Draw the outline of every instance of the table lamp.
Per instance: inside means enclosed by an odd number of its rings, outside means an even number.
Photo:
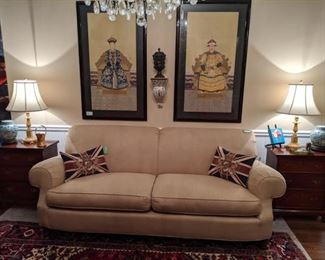
[[[13,86],[13,93],[9,103],[6,109],[7,111],[18,112],[26,112],[26,136],[22,143],[27,144],[33,144],[37,140],[33,136],[31,125],[30,111],[31,112],[39,111],[47,109],[47,107],[42,99],[41,95],[40,95],[37,82],[34,80],[30,80],[24,79],[26,80],[15,80]]]
[[[298,140],[298,134],[297,136],[299,120],[299,115],[321,115],[314,101],[313,92],[313,84],[304,84],[301,82],[298,84],[289,84],[289,88],[287,96],[284,102],[277,112],[292,115],[294,115],[293,129],[293,133],[291,137],[291,142],[285,146],[291,149],[296,149],[300,147]]]

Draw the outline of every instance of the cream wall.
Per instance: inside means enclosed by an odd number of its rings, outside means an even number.
[[[39,112],[33,113],[33,123],[69,125],[83,123],[146,125],[163,127],[172,125],[205,127],[228,126],[256,129],[265,129],[267,124],[272,124],[276,123],[286,129],[290,129],[292,117],[284,115],[278,115],[274,112],[284,99],[286,94],[287,84],[302,81],[315,84],[315,99],[322,113],[325,113],[325,1],[319,0],[252,0],[252,9],[244,97],[242,124],[194,123],[173,122],[174,74],[176,21],[175,17],[170,21],[164,16],[158,16],[155,21],[149,21],[148,28],[148,122],[84,121],[81,116],[81,107],[77,28],[75,0],[0,0],[0,16],[6,55],[7,72],[10,88],[14,79],[30,78],[38,81],[42,95],[49,108],[47,112]],[[152,56],[159,46],[167,54],[166,69],[166,75],[169,79],[168,94],[166,102],[163,109],[158,109],[153,99],[151,90],[150,79],[154,74]],[[310,130],[314,124],[325,124],[325,115],[302,118],[301,129]],[[24,123],[23,114],[14,114],[15,122]]]

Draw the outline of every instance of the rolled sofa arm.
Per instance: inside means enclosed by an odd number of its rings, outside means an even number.
[[[278,198],[283,196],[286,190],[286,183],[284,178],[279,172],[259,161],[255,161],[249,175],[248,184],[248,189],[254,194],[258,197],[262,199]]]
[[[29,179],[30,183],[32,186],[47,190],[48,189],[55,187],[63,183],[64,183],[64,177],[65,177],[63,160],[60,156],[56,156],[38,163],[32,167],[32,168],[29,172]]]

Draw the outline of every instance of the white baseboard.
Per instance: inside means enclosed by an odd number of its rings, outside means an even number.
[[[256,130],[252,130],[254,133],[256,137],[268,137],[268,131],[266,130],[254,129]],[[298,132],[298,136],[304,138],[308,137],[309,139],[310,133],[312,131],[308,131],[304,130]],[[283,133],[285,137],[290,137],[292,134],[292,130],[283,130]]]
[[[46,128],[48,132],[68,132],[68,131],[71,127],[72,126],[66,125],[44,125]],[[17,124],[18,127],[18,131],[25,131],[26,129],[26,125],[24,124]],[[41,125],[33,125],[32,128],[35,129],[38,127],[41,127]]]

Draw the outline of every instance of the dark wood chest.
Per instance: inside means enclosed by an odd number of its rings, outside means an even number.
[[[307,155],[296,155],[291,153],[284,149],[274,148],[276,149],[268,149],[267,154],[267,165],[268,165],[277,170],[283,175],[287,183],[287,190],[285,195],[281,198],[274,200],[274,209],[276,213],[289,214],[287,213],[310,215],[316,215],[325,216],[325,153],[314,152]]]
[[[0,207],[9,207],[14,205],[23,206],[36,206],[39,190],[29,185],[28,173],[32,166],[41,161],[52,157],[58,155],[57,146],[58,141],[48,141],[46,147],[40,148],[35,145],[24,145],[19,142],[16,144],[0,146]]]

